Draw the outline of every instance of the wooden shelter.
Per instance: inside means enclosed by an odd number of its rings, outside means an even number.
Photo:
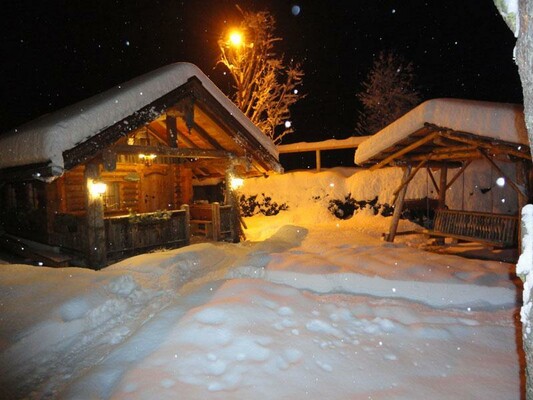
[[[419,171],[426,170],[438,196],[438,210],[433,231],[428,233],[438,236],[450,236],[459,239],[485,242],[494,245],[510,246],[516,242],[519,226],[517,217],[488,213],[465,212],[461,210],[449,210],[446,203],[446,193],[474,160],[483,159],[503,177],[517,193],[519,210],[529,199],[529,173],[531,165],[531,155],[521,106],[517,105],[450,99],[435,99],[423,103],[361,144],[355,154],[355,163],[375,169],[387,166],[401,166],[404,170],[403,180],[395,191],[395,211],[386,240],[394,240],[408,185]],[[511,177],[500,167],[500,163],[514,163],[516,175]]]
[[[211,238],[239,240],[238,210],[229,186],[232,176],[244,177],[282,171],[275,147],[196,66],[186,63],[177,63],[149,73],[94,97],[36,120],[0,137],[0,223],[10,238],[26,239],[49,246],[98,269],[113,260],[159,247],[178,247],[189,243],[190,229],[197,225],[208,226]],[[225,193],[213,204],[197,205],[193,193],[193,183],[205,180],[217,183]],[[195,208],[208,208],[211,212],[203,214]],[[191,219],[191,214],[201,214],[203,219]]]

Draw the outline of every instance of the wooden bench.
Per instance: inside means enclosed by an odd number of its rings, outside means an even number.
[[[516,246],[518,235],[518,225],[519,221],[517,216],[502,214],[497,214],[455,210],[437,209],[435,215],[433,230],[425,230],[424,232],[431,236],[449,237],[464,241],[470,241],[484,243],[496,247],[511,247]]]

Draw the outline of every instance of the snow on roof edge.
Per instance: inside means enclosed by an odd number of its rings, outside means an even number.
[[[246,129],[254,136],[263,147],[278,160],[278,153],[274,143],[259,130],[218,88],[196,65],[182,62],[168,65],[135,78],[106,91],[84,100],[33,120],[0,137],[0,146],[2,153],[0,160],[0,169],[25,165],[49,162],[53,167],[64,168],[63,152],[76,146],[173,90],[183,85],[192,77],[198,78],[206,90]]]
[[[287,144],[282,144],[277,146],[278,152],[283,153],[299,152],[319,150],[343,149],[348,148],[356,148],[362,142],[371,136],[352,136],[345,139],[328,139],[323,141],[313,142],[299,142]]]
[[[458,99],[443,98],[427,100],[360,144],[354,155],[354,162],[360,166],[380,152],[392,146],[415,131],[423,127],[425,123],[430,123],[455,130],[529,146],[529,142],[523,114],[523,106],[519,104],[503,103]]]

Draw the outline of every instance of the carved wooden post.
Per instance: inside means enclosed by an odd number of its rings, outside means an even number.
[[[399,222],[403,208],[405,196],[407,191],[408,184],[408,180],[411,172],[411,167],[409,164],[404,170],[404,174],[402,180],[401,188],[399,191],[395,201],[393,217],[390,225],[389,232],[385,237],[385,241],[389,242],[393,242],[394,240]]]
[[[99,170],[99,165],[94,163],[88,163],[85,169],[86,189],[86,206],[87,210],[86,217],[87,241],[87,257],[89,266],[96,269],[100,269],[107,264],[107,254],[104,215],[104,207],[102,194],[94,192],[94,181],[98,179],[100,175]]]

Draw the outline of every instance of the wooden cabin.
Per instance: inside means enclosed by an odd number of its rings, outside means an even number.
[[[238,206],[231,192],[230,180],[234,177],[246,177],[282,171],[275,147],[196,66],[186,63],[177,63],[149,73],[94,97],[40,118],[0,137],[0,222],[8,243],[34,243],[67,255],[80,264],[99,268],[121,258],[159,248],[172,248],[189,244],[192,229],[216,239],[237,241],[239,237]],[[194,185],[209,187],[216,195],[195,199]]]
[[[417,174],[425,171],[436,196],[438,203],[433,229],[425,231],[430,235],[485,243],[493,246],[508,247],[517,245],[520,227],[517,214],[526,203],[531,201],[531,153],[521,105],[453,99],[433,99],[425,102],[360,144],[355,153],[355,164],[373,169],[391,166],[401,167],[404,171],[403,179],[395,191],[395,210],[389,231],[385,236],[386,240],[393,242],[409,184]],[[492,180],[503,179],[510,191],[514,191],[515,205],[502,207],[505,212],[494,212],[494,208],[490,210],[479,210],[475,201],[469,201],[473,207],[466,209],[451,208],[447,194],[470,167],[477,165],[477,175],[493,176]],[[480,190],[490,191],[497,182],[488,182],[487,188],[473,187],[469,190],[470,197]]]

